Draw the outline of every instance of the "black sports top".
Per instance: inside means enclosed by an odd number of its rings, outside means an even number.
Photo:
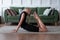
[[[22,23],[21,27],[28,31],[35,32],[39,32],[39,27],[33,26],[35,25],[31,25],[27,23],[26,24],[26,20],[28,13],[24,11],[20,14],[20,17],[21,19],[21,15],[24,13],[25,14],[24,19]],[[20,20],[20,19],[19,18],[19,20]]]
[[[24,19],[21,26],[22,26],[26,24],[26,20],[28,13],[24,11],[20,14],[20,16],[19,21],[21,17],[24,12],[25,17],[24,15]]]

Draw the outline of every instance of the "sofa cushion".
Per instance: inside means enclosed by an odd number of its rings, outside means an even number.
[[[19,20],[19,15],[15,16],[7,16],[7,17],[10,21],[13,20]]]
[[[15,22],[19,22],[19,16],[7,16],[8,20],[8,21],[13,23],[13,22],[17,23]]]

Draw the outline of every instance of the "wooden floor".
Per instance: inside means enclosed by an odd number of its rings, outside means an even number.
[[[60,40],[60,34],[20,34],[22,33],[18,34],[6,33],[2,34],[0,34],[0,40]]]
[[[0,40],[60,40],[60,34],[30,34],[28,33],[29,34],[24,33],[26,34],[21,33],[17,34],[18,33],[0,33]],[[0,27],[2,26],[6,26],[1,24],[0,23]]]

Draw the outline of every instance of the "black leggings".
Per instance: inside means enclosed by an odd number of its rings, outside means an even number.
[[[39,32],[39,27],[37,27],[33,25],[27,24],[26,23],[21,26],[21,27],[26,30],[32,32]]]

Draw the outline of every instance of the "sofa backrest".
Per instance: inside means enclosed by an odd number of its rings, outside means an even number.
[[[19,10],[19,9],[23,9],[22,10],[27,7],[10,7],[10,9],[12,9],[16,11],[18,14]],[[32,13],[35,11],[37,11],[37,8],[31,7],[30,6],[31,12]]]
[[[31,12],[32,14],[35,10],[38,14],[39,15],[43,14],[44,10],[48,8],[48,9],[52,7],[31,7]],[[12,9],[16,11],[18,13],[19,13],[19,9],[22,9],[23,11],[24,7],[10,7],[10,9]]]
[[[38,15],[42,15],[44,11],[44,10],[48,8],[49,9],[51,7],[38,7],[37,9]]]
[[[14,10],[18,13],[19,13],[19,9],[22,9],[23,11],[24,7],[10,7],[10,9]]]

